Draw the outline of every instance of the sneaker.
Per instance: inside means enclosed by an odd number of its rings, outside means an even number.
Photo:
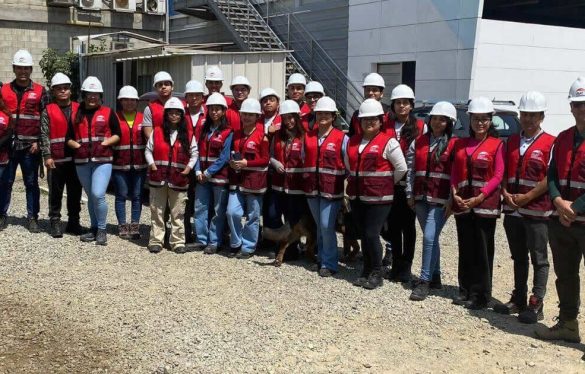
[[[425,300],[429,293],[430,289],[430,282],[422,280],[419,280],[416,285],[410,296],[410,300],[415,301],[421,301]]]
[[[544,319],[543,308],[543,300],[534,295],[531,295],[528,304],[527,308],[518,315],[518,319],[521,323],[532,324],[536,323]]]
[[[364,285],[363,288],[370,290],[376,289],[377,288],[383,285],[383,279],[382,275],[380,271],[373,271],[368,277],[367,281]]]
[[[204,254],[216,254],[218,250],[217,246],[213,245],[207,245],[204,250]]]
[[[229,258],[234,258],[238,255],[241,250],[241,246],[240,246],[233,248],[229,248],[229,250],[227,256]]]
[[[78,220],[76,221],[68,221],[68,222],[65,228],[65,232],[72,235],[78,236],[83,234],[83,229]]]
[[[98,229],[97,233],[95,237],[96,243],[96,245],[100,245],[105,246],[107,245],[107,234],[105,229]]]
[[[139,223],[131,223],[129,226],[129,233],[130,239],[135,240],[140,240],[141,238],[140,231],[140,227]]]
[[[368,277],[369,277],[370,271],[364,269],[361,274],[357,279],[352,282],[353,285],[359,287],[363,287],[367,281]]]
[[[467,292],[460,290],[458,296],[457,296],[453,299],[452,303],[456,305],[465,305],[469,299]]]
[[[50,222],[50,235],[54,238],[62,238],[63,234],[61,222],[59,219],[51,219]]]
[[[187,250],[190,251],[200,251],[204,250],[207,245],[206,244],[200,243],[194,242],[196,243],[190,243],[186,245]]]
[[[520,313],[524,311],[526,307],[526,295],[521,295],[517,292],[513,290],[510,300],[506,304],[500,303],[494,305],[493,309],[496,313],[508,315],[512,314],[516,314]]]
[[[7,225],[7,217],[5,216],[0,216],[0,231],[6,229]]]
[[[480,300],[476,298],[470,298],[469,300],[465,302],[464,306],[466,309],[473,310],[482,310],[487,308],[487,302]]]
[[[443,288],[441,277],[441,275],[439,274],[434,274],[429,284],[429,288],[431,289],[440,290]]]
[[[150,253],[158,253],[162,251],[162,246],[158,245],[154,244],[156,245],[148,245],[147,249],[148,249]]]
[[[183,254],[187,252],[187,250],[185,246],[177,246],[173,251],[177,254]]]
[[[254,253],[252,252],[244,252],[240,250],[241,251],[238,251],[235,257],[236,259],[245,260],[249,259],[254,256]]]
[[[40,230],[37,219],[35,218],[30,218],[28,221],[28,229],[30,233],[39,233],[40,231]]]
[[[555,325],[549,328],[544,325],[539,325],[535,330],[535,334],[537,338],[544,340],[562,340],[567,342],[578,343],[581,341],[579,333],[579,329],[578,322],[576,319],[568,321],[563,321],[557,318],[556,317],[557,322]]]
[[[328,277],[332,277],[334,274],[334,272],[329,269],[325,268],[321,268],[318,273],[320,277],[324,277],[324,278]]]
[[[93,229],[93,227],[90,231],[80,236],[80,240],[83,242],[91,242],[96,240],[97,229]]]
[[[118,226],[119,236],[120,238],[125,239],[130,239],[129,226],[129,224],[121,224]]]

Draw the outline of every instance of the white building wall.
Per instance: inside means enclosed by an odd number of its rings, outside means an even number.
[[[480,10],[480,0],[349,0],[348,76],[359,86],[366,74],[374,70],[377,63],[416,61],[415,91],[417,99],[434,100],[442,99],[451,100],[466,100],[469,96],[470,81],[475,42],[475,32]]]
[[[482,19],[479,24],[470,93],[472,97],[481,95],[504,100],[514,100],[517,104],[523,92],[530,90],[539,90],[547,96],[548,108],[543,126],[546,130],[554,134],[574,124],[567,98],[570,85],[578,76],[585,75],[585,29],[583,29],[487,20]]]

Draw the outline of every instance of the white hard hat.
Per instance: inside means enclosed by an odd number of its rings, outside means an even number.
[[[186,83],[186,84],[184,93],[203,93],[205,92],[202,83],[196,80],[191,80]]]
[[[304,75],[303,75],[299,73],[294,73],[290,75],[290,76],[287,83],[287,87],[293,84],[299,84],[305,86],[307,85],[307,83]]]
[[[232,79],[232,81],[230,87],[231,88],[237,85],[242,85],[246,86],[250,89],[251,89],[251,85],[248,79],[244,76],[237,76]]]
[[[325,95],[323,86],[322,85],[322,84],[316,81],[312,81],[308,83],[307,84],[305,88],[305,94],[310,93],[320,93],[323,95]]]
[[[153,87],[157,85],[156,84],[160,82],[169,81],[174,85],[174,82],[171,76],[168,72],[164,71],[158,71],[154,76]]]
[[[376,117],[384,114],[383,108],[381,103],[374,99],[367,99],[359,106],[358,118],[369,117]]]
[[[520,100],[518,109],[522,112],[543,112],[547,110],[547,105],[545,96],[541,93],[537,91],[528,91],[522,96]]]
[[[415,100],[415,96],[413,91],[409,86],[404,84],[400,84],[400,85],[395,86],[391,93],[391,98],[389,99],[393,100],[403,98]]]
[[[60,85],[67,84],[71,85],[72,83],[69,77],[66,75],[62,73],[58,72],[52,77],[50,86],[53,87],[57,85]]]
[[[174,109],[182,111],[184,114],[185,110],[184,105],[181,101],[181,100],[175,97],[170,97],[166,102],[164,106],[164,110],[170,109]]]
[[[440,101],[435,104],[432,108],[429,114],[431,116],[435,115],[438,116],[445,116],[452,119],[454,121],[458,120],[457,119],[457,111],[453,104],[449,102],[445,101]]]
[[[286,100],[280,105],[279,112],[281,114],[289,114],[294,113],[299,114],[301,113],[300,108],[297,102],[293,100]]]
[[[383,78],[380,74],[374,72],[367,75],[364,80],[362,87],[370,86],[374,86],[384,88],[385,86],[385,82]]]
[[[212,65],[214,66],[209,66],[206,72],[205,76],[205,80],[208,81],[222,81],[224,80],[223,76],[223,72],[221,70],[218,66]]]
[[[569,95],[569,99],[571,102],[578,101],[585,101],[585,77],[578,77],[573,83],[570,88]]]
[[[314,109],[314,112],[337,112],[336,104],[334,100],[327,96],[324,96],[318,100]]]
[[[206,103],[206,106],[215,105],[219,105],[225,107],[227,110],[228,106],[225,98],[222,94],[215,92],[208,96]]]
[[[93,76],[88,76],[83,82],[81,87],[81,91],[99,93],[103,93],[103,88],[101,83],[98,78],[97,78]]]
[[[246,98],[242,103],[240,110],[240,112],[247,113],[262,114],[260,102],[257,100],[253,98]]]
[[[33,66],[33,60],[32,56],[29,51],[22,49],[17,51],[14,55],[12,65],[19,66]]]
[[[494,109],[492,101],[486,97],[478,97],[471,100],[469,104],[467,112],[468,114],[479,113],[494,113]]]
[[[127,85],[128,86],[123,86],[119,91],[119,93],[117,99],[132,99],[139,100],[139,98],[137,90],[133,86]]]
[[[274,89],[270,88],[265,88],[261,91],[260,96],[260,100],[261,100],[268,96],[275,96],[279,101],[280,99],[280,97]]]

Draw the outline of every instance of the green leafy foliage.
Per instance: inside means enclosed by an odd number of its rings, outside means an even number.
[[[78,96],[80,83],[79,81],[80,77],[79,64],[79,55],[70,51],[63,54],[51,48],[49,48],[44,50],[39,64],[43,73],[47,87],[49,87],[51,79],[58,71],[69,76],[72,82],[72,99],[76,100]]]

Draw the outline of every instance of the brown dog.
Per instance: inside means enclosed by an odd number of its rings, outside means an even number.
[[[356,224],[353,220],[353,215],[350,208],[348,199],[344,197],[342,206],[337,216],[336,223],[336,232],[343,234],[343,256],[341,261],[348,263],[354,261],[360,251],[360,246],[357,238],[358,236],[355,227]]]

